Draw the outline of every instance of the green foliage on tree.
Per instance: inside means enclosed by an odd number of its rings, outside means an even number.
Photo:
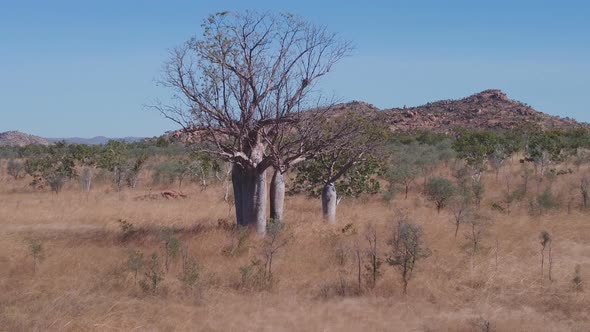
[[[377,193],[380,189],[380,185],[376,178],[381,169],[379,158],[382,148],[390,133],[387,127],[379,122],[379,117],[357,114],[351,111],[327,122],[323,128],[326,132],[333,133],[345,131],[350,133],[342,137],[340,141],[336,142],[334,147],[328,149],[311,160],[305,161],[296,167],[297,175],[291,193],[304,192],[312,196],[319,196],[322,191],[321,186],[331,183],[335,184],[339,196],[348,196],[357,197],[363,193]]]
[[[392,163],[390,162],[387,167],[386,171],[383,174],[389,185],[388,192],[393,193],[398,190],[397,186],[402,186],[405,198],[407,199],[410,187],[420,173],[419,169],[409,163]]]
[[[448,179],[441,177],[432,177],[427,180],[425,187],[425,194],[427,198],[431,201],[435,203],[438,212],[445,207],[451,198],[456,194],[457,190],[454,184]]]
[[[458,157],[465,160],[469,166],[481,168],[490,155],[496,150],[496,146],[498,142],[498,136],[492,132],[463,132],[456,140],[453,145],[453,148],[457,151]]]
[[[155,294],[157,290],[158,285],[164,280],[163,272],[161,268],[160,258],[155,251],[151,256],[149,260],[145,264],[144,279],[140,281],[140,286],[145,292],[149,291]]]
[[[374,194],[380,192],[380,184],[375,177],[380,172],[380,166],[375,158],[367,158],[364,162],[351,167],[344,175],[336,180],[335,185],[339,196],[357,197],[364,193]],[[296,169],[297,173],[293,186],[289,193],[293,194],[302,192],[312,197],[317,197],[321,196],[322,186],[327,181],[325,164],[330,157],[319,157],[313,161],[301,163]],[[343,159],[338,159],[334,164],[334,168],[336,169],[345,167]]]
[[[578,150],[572,145],[568,145],[567,135],[560,131],[543,132],[540,131],[530,134],[527,145],[527,157],[531,159],[534,163],[536,171],[540,171],[540,176],[543,177],[548,166],[552,164],[556,164],[562,162],[568,155],[568,150],[569,152],[570,156],[573,150]]]

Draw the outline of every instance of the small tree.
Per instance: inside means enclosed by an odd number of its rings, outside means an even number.
[[[164,279],[163,274],[160,267],[160,260],[158,255],[155,251],[151,256],[150,260],[146,263],[146,270],[144,274],[144,280],[140,281],[140,285],[144,291],[150,291],[155,294],[158,286]]]
[[[547,231],[542,231],[539,237],[540,239],[540,243],[542,247],[541,252],[541,274],[542,280],[544,277],[544,265],[545,251],[548,247],[549,253],[549,278],[550,282],[552,280],[551,273],[552,262],[551,251],[551,245],[552,239],[550,235]]]
[[[265,275],[266,279],[271,283],[273,279],[272,268],[273,259],[280,250],[288,244],[291,240],[292,236],[285,231],[285,224],[278,222],[273,221],[275,220],[270,220],[267,224],[267,235],[263,242],[262,248],[262,252],[265,260]]]
[[[500,171],[509,156],[502,148],[498,147],[497,147],[492,154],[488,157],[488,161],[493,170],[494,170],[496,181],[498,180]]]
[[[482,238],[486,234],[487,228],[491,222],[488,218],[476,213],[469,214],[469,218],[466,218],[466,222],[469,228],[466,233],[466,237],[469,241],[471,245],[471,251],[473,256],[479,251]]]
[[[29,248],[30,250],[31,255],[33,259],[33,273],[36,273],[37,266],[39,261],[43,259],[43,247],[41,243],[35,241],[31,243]]]
[[[380,277],[381,273],[380,268],[382,263],[378,253],[377,240],[377,233],[376,229],[373,225],[369,225],[366,230],[365,237],[369,245],[366,253],[369,261],[366,267],[369,276],[368,283],[369,287],[372,288],[376,286],[377,279]]]
[[[475,205],[478,209],[483,199],[485,191],[485,188],[481,179],[474,179],[471,185],[471,191],[473,196],[473,200],[475,204]]]
[[[89,192],[91,188],[92,178],[93,177],[92,170],[90,167],[84,167],[80,175],[80,183],[82,188],[84,192],[88,193]]]
[[[453,218],[451,221],[455,227],[455,231],[454,236],[456,239],[461,224],[464,224],[471,217],[472,211],[471,205],[471,201],[470,197],[468,193],[463,193],[459,195],[456,195],[452,201],[450,206],[453,214]]]
[[[579,264],[575,266],[574,273],[574,277],[572,280],[573,286],[575,291],[582,291],[583,287],[583,284],[581,274],[581,268]]]
[[[19,179],[23,174],[25,170],[24,164],[20,161],[12,159],[11,158],[8,162],[7,167],[7,171],[8,175],[12,176],[15,180]]]
[[[429,200],[435,203],[438,212],[445,207],[449,200],[455,195],[456,191],[455,187],[451,181],[445,178],[439,177],[433,177],[428,179],[425,188],[425,194]]]
[[[583,176],[580,182],[580,192],[582,200],[582,206],[584,209],[588,208],[589,201],[590,183],[590,176]]]
[[[423,242],[423,233],[421,227],[402,220],[400,220],[397,226],[394,230],[393,236],[389,243],[391,247],[391,253],[387,260],[388,264],[397,268],[400,273],[403,285],[403,293],[407,295],[407,286],[412,277],[417,261],[424,258],[428,257],[431,253]]]
[[[390,188],[389,190],[393,192],[396,185],[403,185],[404,198],[407,199],[410,187],[416,178],[419,174],[419,170],[414,166],[410,164],[405,163],[401,164],[396,164],[390,163],[391,166],[387,170],[384,175],[386,179],[389,183]]]
[[[127,145],[123,142],[112,140],[110,140],[103,148],[98,157],[98,167],[106,170],[112,172],[113,176],[113,180],[118,192],[122,190],[125,182],[127,167],[127,161],[128,149]]]
[[[472,213],[466,219],[466,223],[469,228],[465,231],[465,237],[468,241],[468,252],[470,252],[471,270],[473,273],[475,261],[475,256],[480,249],[482,240],[484,236],[487,232],[488,227],[491,222],[491,220],[477,213]]]
[[[143,253],[137,250],[130,250],[128,254],[127,265],[127,266],[132,272],[134,276],[134,283],[137,284],[137,276],[139,272],[143,267],[145,263],[144,260]]]
[[[192,289],[197,283],[199,279],[200,275],[200,270],[198,265],[195,259],[191,256],[189,252],[188,247],[181,248],[182,262],[182,274],[178,277],[188,289]]]
[[[358,293],[360,294],[362,290],[362,268],[361,270],[362,262],[362,256],[363,258],[361,247],[358,242],[357,242],[354,248],[354,254],[356,263],[357,275],[357,283]]]
[[[165,269],[167,273],[169,270],[169,264],[170,260],[176,259],[179,253],[180,246],[180,242],[174,235],[174,229],[167,227],[162,230],[160,236],[163,242],[165,255]]]
[[[126,177],[126,181],[129,188],[134,189],[137,187],[140,172],[148,158],[147,154],[143,154],[137,158],[130,167],[127,168],[127,171],[125,175]]]

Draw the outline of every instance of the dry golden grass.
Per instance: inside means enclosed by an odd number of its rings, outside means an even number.
[[[326,225],[320,220],[320,201],[301,197],[287,197],[285,218],[294,239],[278,256],[273,263],[277,283],[268,291],[243,291],[235,287],[240,278],[239,268],[259,254],[260,239],[253,235],[242,254],[233,257],[222,254],[232,239],[230,232],[217,225],[221,218],[233,223],[233,215],[221,198],[221,188],[211,188],[202,192],[197,188],[186,189],[190,198],[183,200],[135,200],[150,191],[125,191],[120,195],[104,186],[85,196],[76,188],[69,188],[58,196],[29,190],[25,181],[0,180],[0,330],[10,331],[33,330],[165,331],[182,330],[229,331],[485,331],[477,326],[480,319],[490,321],[494,331],[590,331],[590,214],[574,208],[569,215],[565,209],[538,217],[528,216],[526,205],[514,207],[510,215],[492,211],[488,206],[500,196],[502,184],[488,174],[486,197],[482,210],[494,220],[483,239],[483,248],[472,261],[465,247],[467,241],[461,232],[455,240],[448,210],[437,214],[434,208],[414,191],[408,201],[398,198],[389,203],[375,197],[345,201],[340,205],[338,226]],[[432,255],[419,263],[407,296],[403,296],[397,271],[383,263],[383,274],[375,288],[360,295],[322,297],[320,288],[335,284],[342,278],[352,285],[356,279],[353,258],[339,266],[335,254],[337,243],[353,244],[359,242],[365,248],[364,229],[371,222],[378,229],[380,254],[385,258],[395,215],[398,210],[406,211],[412,220],[422,226]],[[128,249],[138,249],[148,256],[154,251],[163,252],[157,229],[171,225],[179,229],[179,237],[200,263],[201,276],[196,290],[187,291],[177,277],[181,268],[179,262],[173,263],[156,295],[143,292],[134,282],[132,273],[125,266]],[[548,230],[553,236],[553,282],[541,281],[539,232]],[[43,244],[44,257],[34,274],[29,246],[33,240]],[[140,232],[125,241],[121,241],[120,218],[132,223]],[[576,293],[572,286],[573,270],[578,263],[581,267],[584,290]],[[580,173],[558,178],[553,187],[565,193],[567,187]],[[357,235],[342,235],[341,228],[350,222],[357,231]]]

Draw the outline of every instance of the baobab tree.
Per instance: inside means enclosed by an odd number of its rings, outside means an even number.
[[[305,21],[293,15],[249,12],[240,13],[224,12],[209,16],[202,24],[203,36],[192,38],[171,52],[171,60],[165,64],[163,84],[174,91],[175,104],[155,107],[166,117],[181,125],[185,132],[194,134],[200,141],[204,151],[231,163],[237,224],[254,226],[260,234],[266,231],[267,170],[272,167],[279,172],[273,184],[277,183],[273,197],[281,198],[279,180],[287,169],[296,163],[313,157],[332,142],[318,129],[322,122],[322,112],[304,112],[317,105],[316,85],[318,80],[327,74],[338,61],[349,54],[351,45],[323,27]]]
[[[324,130],[331,138],[345,131],[347,135],[333,141],[333,144],[326,148],[311,161],[301,165],[298,169],[296,184],[311,189],[321,186],[322,209],[324,220],[330,223],[335,223],[338,203],[341,197],[337,192],[337,182],[347,175],[349,180],[347,184],[342,183],[341,188],[350,192],[351,196],[356,196],[363,192],[373,192],[378,190],[379,183],[372,177],[376,173],[378,166],[377,157],[382,153],[381,149],[390,132],[384,122],[380,120],[381,115],[376,113],[370,114],[361,114],[351,111],[347,111],[333,116],[326,124]]]

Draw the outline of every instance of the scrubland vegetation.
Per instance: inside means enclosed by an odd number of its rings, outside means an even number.
[[[336,223],[324,222],[320,198],[322,182],[310,183],[316,168],[312,161],[284,174],[287,191],[283,223],[268,221],[266,236],[236,225],[228,165],[177,143],[162,140],[130,144],[114,142],[98,147],[59,144],[49,147],[3,148],[1,152],[0,231],[0,326],[5,330],[322,330],[515,331],[584,331],[590,329],[588,290],[590,263],[590,209],[588,205],[588,179],[590,175],[587,132],[515,132],[511,133],[465,132],[455,137],[429,134],[395,135],[383,143],[381,155],[349,169],[335,185],[340,193]]]

